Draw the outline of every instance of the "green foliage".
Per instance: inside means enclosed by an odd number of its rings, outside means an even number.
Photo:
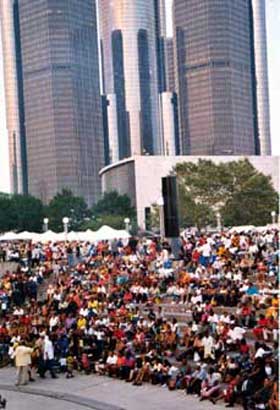
[[[46,216],[49,218],[49,228],[53,230],[58,232],[63,230],[63,225],[62,220],[64,216],[70,218],[70,222],[69,227],[72,230],[78,230],[84,221],[90,214],[85,200],[81,197],[74,196],[70,190],[65,189],[60,193],[56,194],[56,195],[50,202],[45,211]]]
[[[124,220],[123,216],[117,215],[103,215],[103,216],[91,219],[90,221],[85,221],[81,227],[81,230],[85,230],[90,229],[94,231],[98,230],[100,228],[104,225],[107,225],[115,229],[124,229]]]
[[[246,159],[217,164],[209,160],[200,160],[196,163],[181,163],[176,166],[174,170],[176,172],[178,181],[180,205],[179,207],[182,226],[196,225],[200,227],[210,224],[215,224],[215,212],[220,211],[223,217],[223,220],[226,225],[238,225],[249,224],[262,225],[271,222],[271,211],[276,210],[279,198],[272,185],[270,177],[264,175],[256,170],[250,162]]]
[[[271,222],[271,211],[278,211],[278,196],[273,187],[270,179],[261,173],[258,173],[243,181],[243,185],[239,187],[228,201],[222,211],[226,225],[237,225],[237,220],[239,225],[247,225],[251,224],[256,225],[264,225]]]
[[[43,206],[41,201],[29,195],[14,195],[10,196],[0,195],[0,231],[4,232],[12,230],[19,231],[27,230],[30,231],[38,232],[41,230],[43,217]]]
[[[14,225],[13,216],[11,205],[11,200],[9,196],[1,193],[0,198],[0,232],[4,232],[12,230]]]
[[[134,218],[135,216],[135,209],[131,205],[130,198],[126,195],[120,195],[115,191],[111,191],[113,192],[108,192],[104,194],[103,198],[98,201],[96,205],[93,206],[92,210],[92,214],[97,217],[97,216],[112,215]]]
[[[115,191],[105,193],[101,199],[94,205],[91,211],[92,216],[91,220],[84,223],[82,227],[84,229],[90,229],[94,230],[98,229],[103,225],[108,225],[116,229],[124,229],[124,219],[128,217],[131,221],[131,225],[134,226],[136,222],[136,214],[135,210],[131,205],[130,198],[126,195],[120,195]]]

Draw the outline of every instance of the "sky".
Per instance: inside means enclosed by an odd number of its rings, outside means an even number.
[[[262,0],[267,2],[267,29],[268,47],[269,69],[270,100],[271,122],[272,152],[273,155],[280,155],[280,121],[279,117],[280,93],[280,12],[280,0]],[[3,78],[3,63],[1,45],[1,29],[0,32],[0,192],[9,192],[10,187],[9,182],[8,151],[8,145],[5,121],[4,79]],[[168,35],[172,35],[171,9],[173,0],[166,0],[167,8],[167,25]]]

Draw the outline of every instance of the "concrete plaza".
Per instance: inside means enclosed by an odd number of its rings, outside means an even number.
[[[87,376],[77,374],[75,378],[67,380],[64,375],[60,375],[59,378],[54,380],[47,378],[43,380],[39,379],[29,385],[18,388],[14,386],[15,374],[15,369],[11,368],[0,369],[0,394],[8,399],[7,410],[33,410],[46,409],[49,407],[53,410],[80,410],[84,409],[107,410],[184,410],[188,409],[197,410],[207,410],[211,408],[219,410],[225,409],[224,404],[212,405],[209,401],[205,402],[201,402],[196,398],[192,396],[188,396],[182,391],[170,392],[167,388],[163,387],[154,386],[147,384],[138,387],[118,380],[105,377],[91,375]]]

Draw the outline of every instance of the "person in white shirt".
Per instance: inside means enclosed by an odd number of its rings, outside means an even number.
[[[45,376],[45,374],[48,370],[50,373],[52,378],[57,378],[57,377],[54,370],[54,348],[53,343],[47,334],[46,336],[45,334],[43,345],[43,357],[45,365],[44,370],[40,375],[43,379]]]

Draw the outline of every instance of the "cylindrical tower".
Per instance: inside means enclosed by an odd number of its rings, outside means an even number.
[[[109,151],[110,163],[114,163],[118,161],[119,159],[119,145],[117,129],[117,113],[116,98],[115,94],[108,94],[107,97],[108,102],[107,111],[108,125],[109,147]]]
[[[162,130],[164,146],[164,155],[169,156],[176,156],[176,147],[175,124],[175,111],[173,101],[173,92],[165,92],[161,94],[162,114]]]
[[[152,154],[160,154],[162,149],[160,142],[159,121],[158,76],[157,70],[156,27],[154,2],[150,0],[120,0],[116,1],[106,0],[99,0],[100,31],[104,89],[105,94],[116,94],[120,159],[131,155]]]
[[[257,104],[258,124],[260,155],[271,155],[270,119],[269,98],[268,71],[267,45],[266,26],[266,2],[263,0],[252,0],[253,14],[254,37],[255,66],[257,93]]]
[[[21,68],[21,62],[19,38],[16,37],[19,32],[18,12],[16,0],[1,0],[0,5],[0,13],[2,33],[2,43],[4,66],[5,90],[6,114],[6,121],[8,133],[9,149],[10,184],[12,193],[26,193],[27,189],[25,153],[25,145],[23,97],[21,94],[22,87]]]

